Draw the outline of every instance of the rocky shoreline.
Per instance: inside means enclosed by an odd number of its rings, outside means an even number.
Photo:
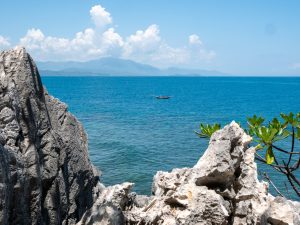
[[[25,49],[20,47],[0,53],[0,216],[0,224],[52,224],[77,225],[98,224],[104,225],[141,224],[162,224],[166,225],[191,224],[250,224],[300,224],[300,203],[273,196],[268,193],[268,184],[257,179],[257,169],[254,160],[255,149],[249,147],[251,139],[234,121],[212,136],[207,150],[193,168],[174,169],[170,172],[158,171],[153,180],[152,196],[142,196],[131,192],[132,183],[125,183],[107,187],[99,182],[100,173],[89,161],[87,137],[82,126],[74,116],[68,112],[66,105],[48,94],[42,84],[38,70],[34,62]]]

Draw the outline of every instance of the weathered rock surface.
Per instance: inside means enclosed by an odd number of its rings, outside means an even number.
[[[144,196],[130,193],[133,183],[125,183],[107,187],[98,182],[100,173],[89,161],[86,135],[80,123],[67,110],[67,106],[49,95],[43,86],[37,69],[33,61],[23,48],[18,48],[0,53],[0,224],[6,225],[11,224],[40,224],[89,225],[93,224],[104,225],[141,224],[188,225],[209,225],[218,224],[242,225],[246,224],[275,225],[300,225],[300,203],[268,195],[268,184],[257,179],[257,169],[254,161],[255,149],[248,146],[252,139],[234,122],[213,134],[207,150],[193,168],[174,169],[170,172],[159,171],[154,177],[151,196]]]
[[[124,210],[127,205],[129,201],[129,192],[133,185],[132,183],[124,183],[122,184],[109,187],[105,188],[105,187],[101,185],[100,190],[101,194],[97,200],[94,204],[93,207],[86,211],[84,215],[78,225],[90,225],[94,224],[99,225],[104,225],[108,224],[115,225],[125,224],[125,219],[122,211]]]
[[[287,200],[281,197],[277,197],[275,198],[271,198],[270,202],[271,202],[270,206],[264,214],[264,223],[266,224],[279,225],[296,225],[300,224],[300,203]]]
[[[87,138],[81,124],[67,110],[67,106],[48,94],[42,85],[39,73],[33,61],[23,48],[18,48],[9,51],[5,51],[0,54],[0,224],[25,224],[75,224],[93,203],[94,188],[97,184],[98,178],[93,169],[88,157],[87,144]]]
[[[155,176],[153,183],[153,194],[151,202],[142,207],[134,206],[125,212],[126,219],[129,224],[141,224],[188,225],[196,225],[231,224],[235,225],[256,224],[300,224],[299,220],[300,216],[299,203],[286,200],[282,198],[275,198],[268,194],[268,184],[257,179],[257,169],[254,160],[255,149],[249,146],[251,139],[239,126],[237,123],[234,122],[213,134],[207,150],[195,166],[192,168],[174,169],[171,173],[159,171]]]

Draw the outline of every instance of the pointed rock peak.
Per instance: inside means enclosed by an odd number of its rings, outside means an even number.
[[[86,209],[91,207],[98,192],[97,183],[100,175],[92,166],[88,157],[87,142],[87,137],[81,125],[74,116],[69,113],[65,105],[44,91],[38,70],[33,60],[23,47],[17,47],[11,50],[0,52],[0,185],[0,224],[76,224],[84,213]]]
[[[28,54],[25,48],[26,47],[20,46],[16,46],[15,48],[8,50],[2,51],[0,54],[2,56],[3,56],[13,59],[18,59],[27,58],[28,56]]]
[[[14,51],[20,54],[26,54],[27,52],[24,46],[18,46],[20,45],[16,46],[13,50],[10,51]]]

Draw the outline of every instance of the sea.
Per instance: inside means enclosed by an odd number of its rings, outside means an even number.
[[[219,123],[223,126],[234,120],[247,127],[246,118],[255,115],[266,117],[266,121],[281,113],[300,112],[300,77],[124,77],[101,76],[97,77],[61,76],[42,76],[43,82],[49,93],[67,104],[70,112],[76,116],[83,125],[88,135],[90,160],[102,172],[101,181],[106,185],[112,185],[126,181],[135,183],[134,190],[140,194],[151,194],[152,180],[157,171],[170,171],[174,168],[191,167],[195,165],[208,146],[208,140],[199,138],[195,133],[199,128],[200,123]],[[262,174],[266,172],[282,194],[292,199],[298,199],[284,177],[271,167],[258,163],[259,177],[263,179]],[[283,142],[282,147],[290,149],[290,140]],[[171,99],[155,99],[161,95],[168,95]],[[300,151],[300,143],[296,141],[296,150]],[[271,193],[277,194],[271,185],[270,189]],[[296,175],[300,177],[299,170]]]

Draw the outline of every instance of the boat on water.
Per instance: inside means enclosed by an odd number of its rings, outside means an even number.
[[[169,99],[171,97],[169,96],[156,96],[156,99]]]

